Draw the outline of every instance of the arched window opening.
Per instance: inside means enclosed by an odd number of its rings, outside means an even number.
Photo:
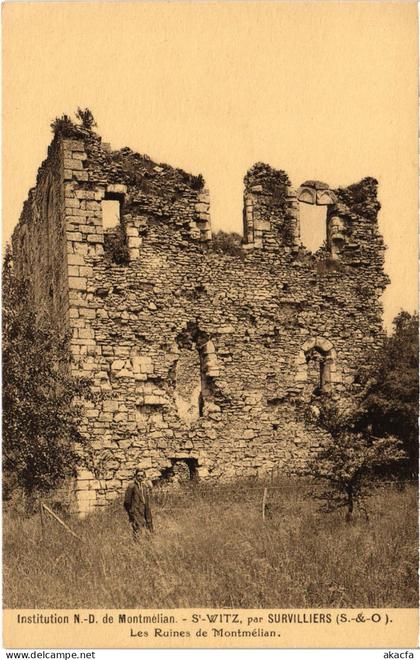
[[[303,183],[297,190],[297,198],[299,202],[300,230],[300,238],[303,245],[312,252],[316,252],[322,245],[328,243],[327,236],[327,209],[336,203],[337,199],[335,194],[326,183],[320,181],[308,180]]]
[[[327,207],[310,204],[303,202],[299,202],[300,226],[300,238],[303,245],[312,252],[316,252],[326,241],[327,233]]]
[[[331,392],[333,382],[337,382],[336,365],[336,353],[331,342],[323,337],[318,337],[309,339],[304,343],[297,357],[296,362],[297,369],[295,377],[295,380],[302,383],[303,387],[303,393],[305,397],[310,397]]]
[[[321,350],[315,347],[313,350],[307,353],[306,359],[308,366],[308,380],[311,386],[313,386],[312,393],[317,396],[323,393],[329,392],[331,388],[331,360],[329,356]]]

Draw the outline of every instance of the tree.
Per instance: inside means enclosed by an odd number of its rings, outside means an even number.
[[[83,108],[78,107],[76,113],[75,112],[76,117],[80,120],[83,127],[89,130],[97,126],[96,122],[92,113],[89,108],[81,109]]]
[[[372,474],[377,468],[403,461],[407,458],[400,440],[392,436],[378,438],[367,432],[363,433],[356,431],[360,412],[356,403],[349,403],[343,408],[326,396],[318,413],[317,424],[330,434],[330,439],[310,465],[310,473],[316,478],[327,483],[329,487],[317,496],[324,501],[328,512],[344,506],[347,510],[346,521],[351,522],[355,505],[358,504],[367,513],[363,501],[366,495],[371,491],[373,483]]]
[[[401,439],[409,460],[406,465],[413,477],[418,474],[418,408],[419,394],[418,359],[419,349],[418,336],[419,314],[410,314],[402,310],[393,321],[394,329],[393,334],[386,338],[383,349],[376,357],[372,366],[358,377],[363,389],[363,397],[360,404],[358,425],[362,430],[370,426],[375,436],[393,435]]]
[[[88,384],[71,376],[67,337],[59,335],[47,314],[36,313],[32,301],[30,287],[25,279],[15,274],[11,252],[7,249],[3,267],[3,458],[4,489],[6,497],[18,486],[29,496],[53,489],[66,477],[72,474],[81,460],[78,448],[85,442],[78,430],[81,408],[75,401],[86,393]]]

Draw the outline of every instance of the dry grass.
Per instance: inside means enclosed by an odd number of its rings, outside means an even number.
[[[47,522],[46,538],[42,540],[38,515],[26,519],[6,512],[4,518],[4,606],[12,608],[114,608],[241,607],[245,608],[292,607],[417,607],[417,491],[411,486],[400,492],[390,489],[378,491],[369,502],[370,522],[358,517],[352,525],[345,525],[342,512],[322,514],[310,500],[300,500],[294,488],[277,491],[278,501],[274,501],[270,517],[263,523],[261,516],[261,491],[234,490],[221,492],[197,492],[188,497],[170,496],[166,502],[157,502],[154,509],[155,535],[135,545],[121,502],[116,502],[106,510],[81,521],[72,520],[70,524],[84,539],[83,544],[68,535],[52,520]]]

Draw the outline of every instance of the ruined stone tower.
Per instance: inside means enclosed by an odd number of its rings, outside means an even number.
[[[75,507],[81,513],[106,504],[122,491],[138,466],[154,481],[166,475],[181,463],[197,478],[218,480],[242,476],[261,476],[274,468],[298,474],[321,441],[316,432],[306,428],[295,402],[312,402],[323,390],[343,394],[370,348],[382,343],[382,307],[379,299],[388,281],[383,272],[384,246],[377,225],[377,183],[372,177],[343,189],[332,190],[320,181],[307,181],[295,191],[285,173],[258,162],[245,176],[243,244],[234,251],[224,250],[211,236],[208,194],[201,179],[164,164],[159,165],[127,148],[114,152],[93,132],[77,128],[71,137],[56,135],[40,168],[35,189],[31,189],[12,239],[18,268],[31,276],[36,303],[49,306],[61,330],[71,329],[75,373],[90,378],[95,398],[87,402],[81,431],[89,438],[91,460],[80,473],[75,485]],[[312,254],[301,244],[300,210],[303,203],[325,208],[324,243]]]

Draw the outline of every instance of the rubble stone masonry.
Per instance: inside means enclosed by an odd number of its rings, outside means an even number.
[[[304,422],[299,405],[312,405],[324,390],[342,397],[371,348],[379,348],[383,339],[381,295],[389,279],[383,273],[384,245],[378,230],[377,182],[372,177],[343,189],[332,190],[320,181],[306,181],[296,191],[285,174],[259,162],[245,174],[243,247],[234,254],[215,249],[210,228],[209,197],[202,179],[125,149],[113,153],[97,134],[80,128],[72,139],[56,136],[39,171],[36,187],[30,191],[12,241],[18,267],[31,276],[36,303],[49,307],[62,330],[70,329],[75,374],[91,379],[93,399],[87,402],[81,431],[88,437],[90,451],[75,483],[74,509],[82,513],[105,505],[123,490],[137,467],[143,468],[150,479],[159,480],[183,463],[196,478],[217,480],[266,474],[275,468],[286,473],[299,473],[322,442],[322,433]],[[299,210],[301,204],[314,204],[326,208],[325,243],[313,254],[300,241]],[[104,229],[105,207],[112,200],[120,211],[114,227]]]

